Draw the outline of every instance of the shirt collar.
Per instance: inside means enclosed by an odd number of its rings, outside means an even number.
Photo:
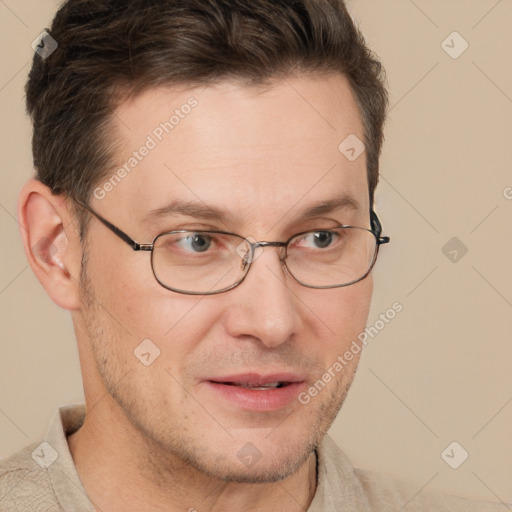
[[[81,482],[68,445],[67,437],[78,430],[84,422],[86,411],[84,403],[61,406],[54,414],[51,420],[45,441],[57,452],[58,456],[54,463],[47,469],[56,495],[63,509],[84,512],[94,511],[95,508],[89,499]],[[359,480],[355,476],[353,466],[343,452],[327,434],[322,440],[316,451],[317,457],[318,478],[316,492],[307,512],[339,512],[339,507],[342,502],[344,512],[356,512],[370,509]]]

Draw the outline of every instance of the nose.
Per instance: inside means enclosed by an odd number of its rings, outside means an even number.
[[[231,296],[228,304],[227,329],[231,336],[240,338],[249,337],[256,339],[268,348],[276,347],[292,338],[299,330],[301,318],[297,309],[298,303],[294,280],[288,273],[281,262],[280,257],[281,249],[271,246],[258,249],[261,253],[252,263],[250,269],[243,282],[230,292]]]

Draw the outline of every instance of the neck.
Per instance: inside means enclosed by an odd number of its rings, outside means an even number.
[[[312,454],[296,473],[279,482],[256,484],[227,482],[205,475],[170,453],[163,452],[162,448],[147,440],[142,433],[133,427],[111,401],[112,397],[108,396],[87,415],[83,427],[68,438],[68,443],[80,477],[90,499],[98,510],[104,512],[125,511],[170,512],[197,511],[223,512],[234,510],[246,512],[277,510],[291,512],[307,510],[316,491],[316,454]]]

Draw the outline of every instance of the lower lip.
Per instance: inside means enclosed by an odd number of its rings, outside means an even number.
[[[222,396],[225,399],[243,409],[257,411],[274,411],[283,408],[296,400],[301,390],[305,386],[305,382],[296,382],[280,388],[274,388],[267,390],[259,390],[207,381],[207,386],[217,394]]]

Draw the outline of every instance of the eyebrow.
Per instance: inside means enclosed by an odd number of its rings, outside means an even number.
[[[171,217],[187,216],[192,218],[229,223],[240,218],[240,216],[215,207],[210,207],[201,202],[187,201],[179,199],[175,199],[166,206],[151,210],[142,221],[148,223],[162,218]],[[362,210],[360,203],[351,195],[344,195],[320,201],[315,203],[300,211],[298,215],[294,217],[294,221],[302,221],[317,216],[322,215],[341,210],[347,210],[357,212]]]

